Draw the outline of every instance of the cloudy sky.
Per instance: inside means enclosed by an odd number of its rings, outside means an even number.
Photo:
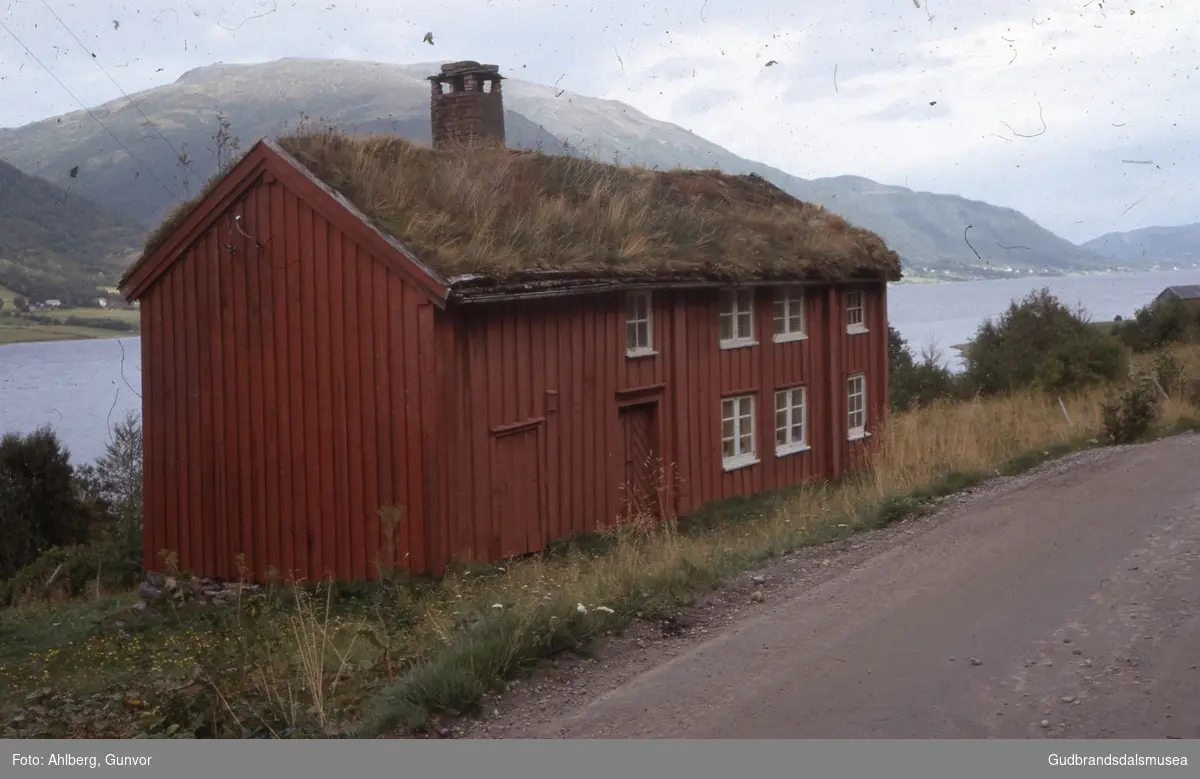
[[[404,0],[170,0],[118,3],[101,0],[11,0],[0,19],[0,125],[10,127],[99,103],[174,80],[186,70],[215,62],[253,63],[289,56],[334,57],[402,63],[438,59],[473,59],[497,63],[511,75],[588,95],[624,101],[656,118],[677,123],[736,152],[804,177],[852,174],[923,190],[953,193],[1019,209],[1064,237],[1080,241],[1111,230],[1200,221],[1200,102],[1192,96],[1200,78],[1200,3],[1190,0],[763,0],[751,4],[732,0],[443,0],[433,3]],[[93,53],[120,87],[90,61]],[[421,42],[432,31],[434,47]]]

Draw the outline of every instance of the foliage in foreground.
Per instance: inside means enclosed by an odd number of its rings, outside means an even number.
[[[889,329],[889,360],[892,409],[899,410],[928,405],[938,399],[962,399],[975,395],[992,396],[1031,388],[1055,394],[1076,392],[1118,380],[1126,374],[1128,366],[1127,350],[1120,341],[1109,333],[1095,329],[1083,311],[1073,311],[1043,288],[1012,304],[997,320],[985,320],[963,353],[965,371],[955,374],[947,368],[940,352],[928,347],[916,358],[897,330]]]
[[[1200,306],[1187,304],[1177,298],[1161,302],[1153,302],[1137,310],[1133,318],[1116,323],[1113,330],[1115,336],[1137,353],[1149,352],[1176,344],[1190,344],[1200,342]]]
[[[997,321],[987,320],[980,328],[964,354],[966,380],[979,392],[990,395],[1035,386],[1054,393],[1071,392],[1119,379],[1127,372],[1126,351],[1116,339],[1095,329],[1082,311],[1073,311],[1043,288],[1012,304]]]
[[[74,467],[53,431],[45,427],[25,436],[10,434],[0,441],[0,534],[11,542],[0,546],[0,605],[10,605],[26,597],[76,596],[89,586],[97,590],[121,588],[136,584],[141,575],[142,490],[142,435],[139,418],[133,412],[116,425],[104,455],[94,464]]]

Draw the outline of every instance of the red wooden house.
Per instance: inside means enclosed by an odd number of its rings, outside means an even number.
[[[432,77],[433,149],[392,138],[353,139],[327,133],[260,141],[198,198],[167,221],[121,284],[125,297],[142,302],[145,564],[153,570],[170,551],[183,569],[223,578],[274,571],[299,578],[369,579],[382,563],[437,574],[456,559],[491,560],[535,551],[551,540],[612,525],[635,497],[644,511],[683,513],[713,499],[837,476],[856,462],[887,411],[886,283],[899,277],[899,261],[880,239],[755,177],[692,171],[655,172],[498,148],[504,137],[499,75],[494,67],[461,62]]]

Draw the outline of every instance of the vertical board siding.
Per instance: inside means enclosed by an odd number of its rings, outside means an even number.
[[[845,312],[844,301],[840,314],[842,323],[843,375],[847,377],[860,372],[866,376],[867,410],[867,431],[873,437],[881,433],[888,409],[887,346],[888,330],[886,311],[886,287],[883,283],[843,288],[843,292],[853,289],[863,292],[865,333],[849,334],[844,330]],[[866,465],[869,448],[873,441],[869,438],[862,441],[848,443],[843,468],[858,468]]]
[[[439,382],[421,371],[437,368],[433,350],[423,344],[434,336],[428,301],[283,186],[264,182],[250,190],[198,238],[142,298],[145,495],[144,564],[151,570],[162,570],[164,550],[185,570],[228,579],[244,574],[260,580],[272,570],[288,579],[360,579],[378,575],[377,560],[423,569],[427,566],[425,480],[438,490],[445,469],[421,470],[422,450],[433,428],[421,431],[422,410],[438,397]],[[384,550],[380,509],[400,507],[393,548]]]
[[[449,405],[461,411],[462,438],[457,441],[452,478],[470,480],[449,492],[445,511],[450,558],[458,560],[493,560],[508,532],[494,498],[507,493],[509,463],[499,462],[515,443],[498,441],[524,432],[507,433],[506,428],[527,425],[539,432],[529,433],[522,446],[536,446],[537,487],[522,488],[520,507],[506,505],[505,511],[531,517],[527,530],[549,540],[602,529],[615,523],[623,502],[623,440],[618,415],[619,392],[666,385],[672,329],[670,316],[655,295],[654,340],[660,354],[630,359],[625,354],[624,298],[614,294],[577,299],[463,307],[453,314],[439,314],[454,332],[455,356],[447,361],[458,396]],[[658,417],[667,413],[665,393],[659,400]]]
[[[883,293],[871,286],[865,292],[869,335],[849,337],[845,333],[844,289],[813,285],[805,291],[806,340],[773,342],[772,289],[760,288],[755,298],[756,347],[720,349],[717,291],[655,291],[652,305],[655,355],[628,359],[625,353],[625,307],[622,295],[465,306],[438,316],[448,344],[446,387],[455,387],[445,404],[455,465],[445,476],[455,484],[442,490],[446,508],[430,518],[444,517],[447,560],[495,560],[512,532],[533,532],[509,527],[507,517],[537,518],[549,540],[609,527],[621,513],[624,495],[624,436],[619,410],[623,404],[652,403],[662,463],[676,511],[685,512],[709,501],[836,476],[856,457],[846,440],[845,376],[851,367],[868,371],[869,428],[876,431],[886,394],[886,316]],[[721,467],[721,397],[744,392],[755,395],[759,463],[728,472]],[[800,385],[806,387],[808,450],[780,457],[775,454],[774,391]],[[513,506],[508,456],[516,442],[498,443],[508,435],[522,436],[523,447],[539,447],[537,454],[522,454],[536,471],[537,488],[524,484]]]

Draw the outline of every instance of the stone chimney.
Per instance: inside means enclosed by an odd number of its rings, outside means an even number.
[[[480,145],[495,144],[505,145],[504,112],[501,91],[501,78],[497,65],[484,65],[469,60],[442,65],[440,74],[428,77],[432,87],[431,104],[432,139],[434,148],[439,149],[462,144]]]

